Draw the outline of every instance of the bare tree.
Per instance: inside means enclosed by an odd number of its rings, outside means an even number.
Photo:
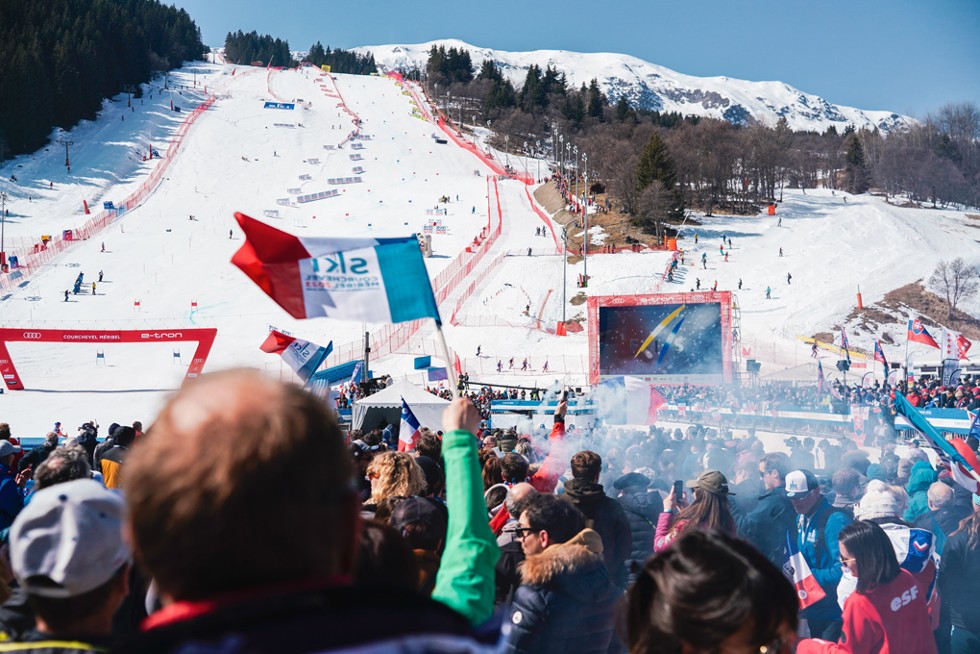
[[[961,258],[956,258],[952,262],[940,261],[930,278],[930,284],[940,289],[945,294],[947,306],[947,320],[951,325],[955,322],[954,313],[960,301],[971,299],[978,291],[978,271],[974,267],[969,265]]]

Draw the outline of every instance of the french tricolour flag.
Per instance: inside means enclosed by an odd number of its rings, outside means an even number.
[[[239,268],[268,295],[295,318],[325,317],[357,321],[395,323],[430,317],[442,324],[416,236],[393,238],[310,238],[294,236],[238,212],[235,216],[245,235],[245,242],[232,258],[232,263]]]
[[[605,403],[613,405],[603,407],[603,411],[607,424],[651,425],[656,423],[659,408],[667,403],[666,399],[653,385],[639,378],[628,376],[622,376],[601,381],[601,387],[610,392],[601,394]]]
[[[402,397],[401,414],[399,432],[398,451],[407,451],[414,450],[420,436],[421,427],[418,420],[411,410],[406,401]]]
[[[785,573],[791,580],[795,587],[800,604],[800,609],[802,610],[824,598],[826,594],[815,578],[808,564],[796,545],[793,539],[787,531],[787,550],[788,558],[783,567]]]
[[[332,341],[325,347],[273,330],[259,348],[263,351],[272,354],[279,354],[282,358],[297,374],[306,383],[332,351]]]

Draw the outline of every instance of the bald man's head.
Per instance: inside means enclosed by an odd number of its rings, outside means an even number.
[[[514,485],[509,490],[505,502],[509,514],[515,518],[519,516],[524,507],[527,498],[537,493],[536,489],[529,483],[523,482]]]
[[[336,422],[321,402],[298,387],[274,382],[248,369],[206,375],[187,384],[168,404],[126,462],[124,484],[130,511],[129,521],[137,559],[158,582],[163,592],[174,599],[197,599],[245,587],[344,574],[350,571],[351,553],[356,540],[357,504],[352,488],[351,464]]]

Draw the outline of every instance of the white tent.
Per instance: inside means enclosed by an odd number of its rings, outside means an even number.
[[[379,426],[382,418],[395,425],[397,430],[400,420],[402,397],[406,401],[422,427],[427,427],[435,431],[442,430],[442,412],[450,402],[415,386],[407,381],[399,380],[381,391],[356,401],[353,407],[351,428],[369,430]]]

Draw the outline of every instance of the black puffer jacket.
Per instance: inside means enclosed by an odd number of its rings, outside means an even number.
[[[522,584],[514,594],[506,651],[510,654],[606,654],[614,637],[614,611],[621,594],[611,583],[601,556],[603,542],[593,529],[585,529],[566,543],[552,546],[540,553],[527,558],[522,568]]]
[[[785,551],[787,544],[787,532],[789,540],[795,542],[797,533],[797,514],[786,493],[785,486],[764,492],[759,498],[755,509],[749,514],[735,514],[738,535],[752,544],[776,566],[781,567],[785,561]]]
[[[582,479],[572,479],[564,483],[565,497],[575,505],[588,519],[588,526],[597,532],[602,540],[602,554],[611,580],[618,587],[625,589],[627,577],[626,561],[630,556],[632,545],[632,535],[629,521],[621,505],[614,499],[606,495],[602,485]]]
[[[657,491],[649,492],[642,488],[632,487],[624,490],[623,494],[617,500],[623,508],[629,522],[631,533],[631,551],[627,563],[628,576],[630,586],[635,581],[636,575],[646,561],[653,553],[653,545],[657,522],[659,515],[663,510],[663,500]]]

